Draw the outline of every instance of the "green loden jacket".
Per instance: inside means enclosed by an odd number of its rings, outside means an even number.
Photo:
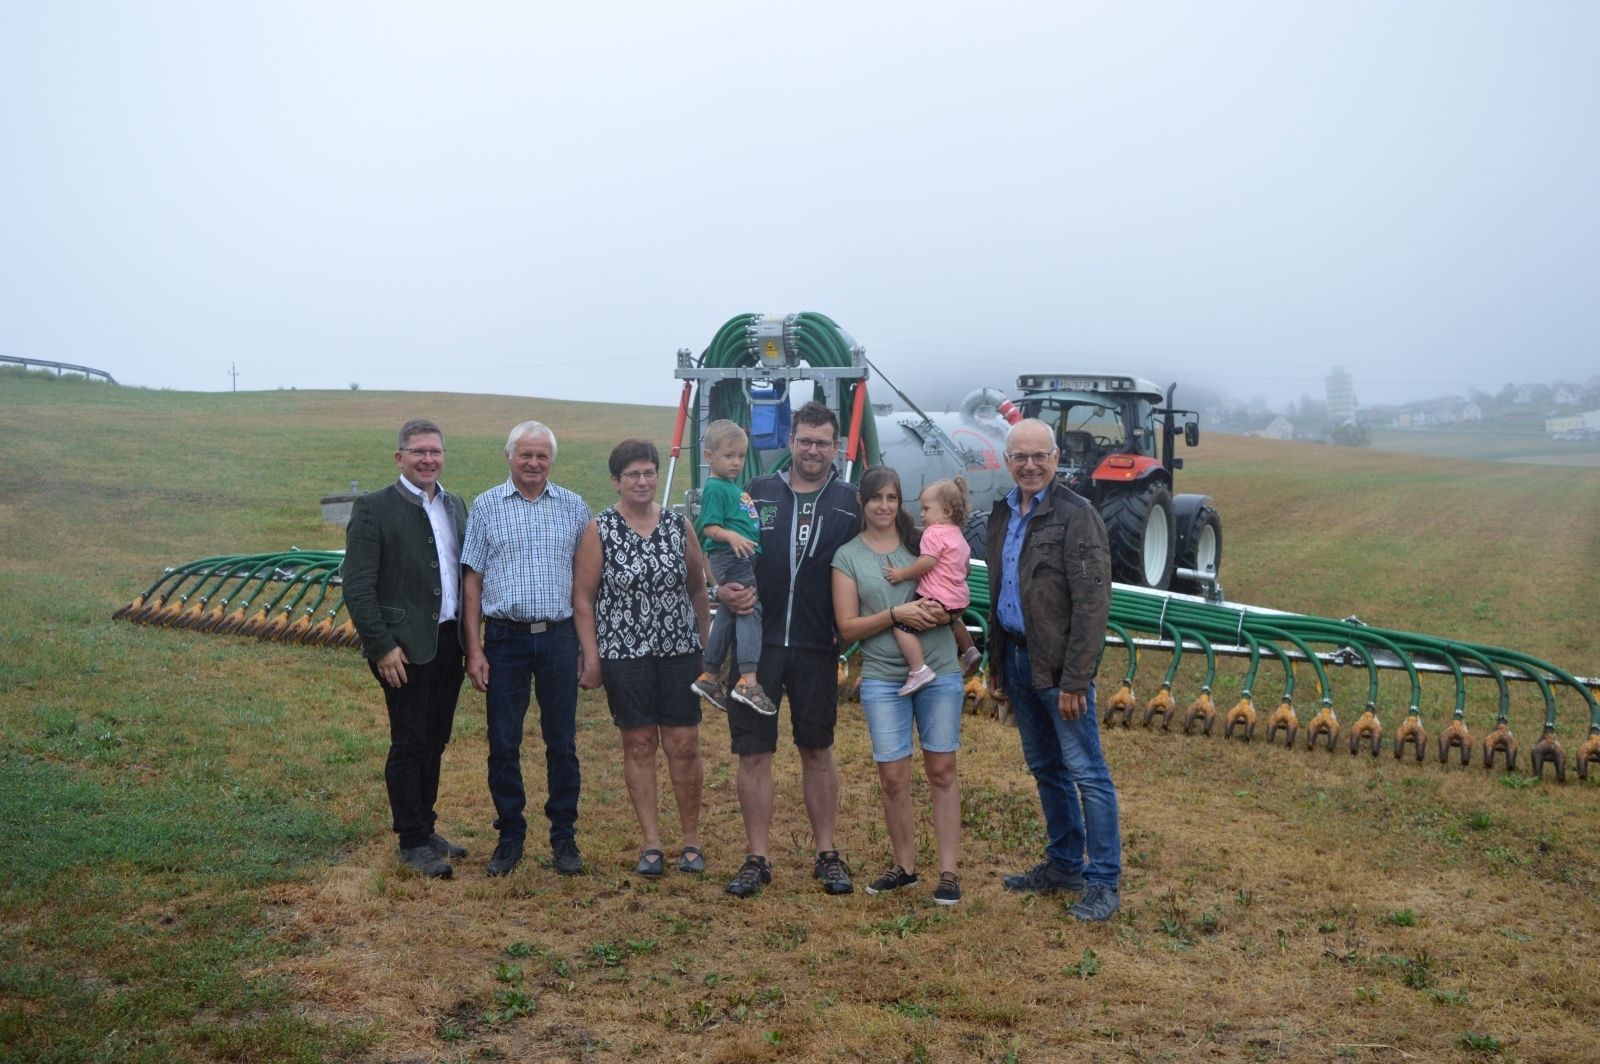
[[[341,569],[346,609],[360,637],[365,657],[375,661],[399,644],[410,662],[424,664],[432,661],[438,652],[438,629],[441,622],[456,619],[439,617],[442,589],[431,523],[418,498],[397,483],[355,499],[347,532],[346,555]],[[444,493],[459,543],[464,539],[466,508],[459,496]]]

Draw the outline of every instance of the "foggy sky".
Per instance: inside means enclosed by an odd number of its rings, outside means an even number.
[[[734,313],[817,310],[833,316],[912,397],[1010,384],[1021,370],[1106,368],[1276,399],[1319,395],[1329,367],[1345,365],[1365,402],[1599,373],[1596,67],[1600,7],[1589,3],[689,4],[0,3],[0,353],[91,364],[132,385],[208,390],[271,388],[400,388],[672,403],[674,350],[701,349]]]

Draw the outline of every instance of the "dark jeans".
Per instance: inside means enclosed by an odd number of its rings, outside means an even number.
[[[406,664],[407,681],[398,689],[379,681],[386,700],[392,741],[385,766],[385,783],[400,848],[412,848],[426,844],[435,828],[435,811],[443,751],[450,738],[464,670],[455,621],[440,625],[438,650],[433,661],[426,664]],[[377,678],[376,663],[368,661],[370,669]]]
[[[576,722],[578,645],[572,621],[553,622],[545,632],[531,635],[526,625],[514,625],[490,619],[485,624],[484,650],[490,669],[487,694],[488,784],[497,815],[495,826],[502,841],[524,841],[527,827],[523,812],[526,802],[519,756],[524,724],[532,693],[538,700],[541,736],[545,745],[548,795],[544,810],[550,824],[550,842],[574,839],[580,789],[580,771],[576,748]]]
[[[1027,766],[1035,780],[1048,833],[1046,855],[1055,866],[1068,873],[1082,872],[1087,881],[1117,889],[1120,880],[1121,858],[1117,795],[1101,747],[1093,681],[1087,686],[1087,710],[1071,722],[1060,719],[1058,688],[1035,690],[1027,649],[1011,639],[1006,646],[1003,669],[1004,687],[1010,700]]]

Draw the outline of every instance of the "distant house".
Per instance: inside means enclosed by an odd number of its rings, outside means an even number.
[[[1355,419],[1358,423],[1372,427],[1394,428],[1399,426],[1400,411],[1397,407],[1390,405],[1375,404],[1361,408]]]
[[[1468,401],[1456,413],[1457,420],[1461,422],[1481,422],[1483,417],[1481,407],[1475,402]]]
[[[1292,439],[1294,435],[1294,426],[1288,419],[1280,415],[1275,417],[1264,428],[1248,433],[1248,435],[1275,440],[1285,440]]]
[[[1566,415],[1545,418],[1544,422],[1545,432],[1553,434],[1580,431],[1586,427],[1582,415]]]
[[[1581,389],[1571,385],[1562,385],[1555,390],[1554,401],[1559,406],[1576,406],[1583,402],[1583,393]]]
[[[1449,395],[1408,403],[1402,407],[1396,418],[1396,427],[1416,429],[1451,424],[1465,419],[1462,412],[1470,408],[1473,413],[1470,419],[1481,420],[1483,411],[1476,404],[1464,401],[1458,396]]]

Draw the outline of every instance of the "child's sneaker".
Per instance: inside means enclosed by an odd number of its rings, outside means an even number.
[[[961,655],[962,672],[963,678],[969,678],[977,672],[982,660],[982,652],[975,646],[970,646]]]
[[[911,673],[905,683],[898,691],[898,696],[908,696],[928,685],[937,677],[931,668],[925,664],[918,669]]]
[[[721,711],[726,712],[728,692],[720,679],[701,677],[692,682],[690,686],[692,691]]]
[[[733,699],[750,707],[763,716],[776,716],[777,708],[758,683],[746,683],[741,681],[732,690],[731,695]]]
[[[940,879],[934,894],[936,904],[947,907],[956,905],[961,900],[961,892],[958,878],[955,873],[946,871],[941,873]]]

